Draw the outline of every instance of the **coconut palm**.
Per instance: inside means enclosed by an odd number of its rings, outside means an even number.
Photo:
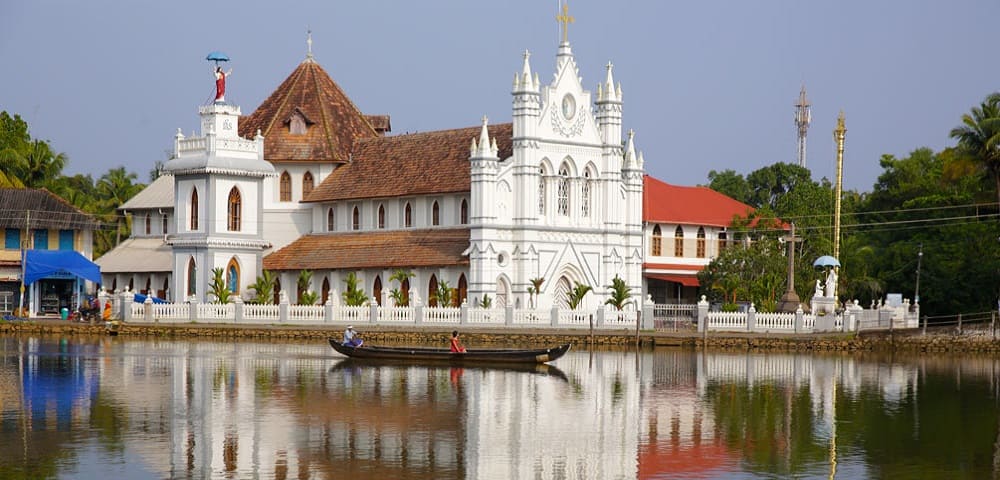
[[[359,288],[360,281],[355,272],[349,272],[344,281],[346,284],[346,288],[342,295],[345,305],[350,306],[360,306],[367,302],[368,298],[364,291]]]
[[[7,147],[0,151],[0,162],[10,166],[7,170],[8,174],[13,173],[26,187],[33,188],[49,187],[51,182],[60,176],[67,160],[66,154],[60,153],[54,153],[46,141],[36,140],[28,144],[17,147]]]
[[[970,112],[962,116],[962,125],[951,130],[950,136],[956,139],[959,150],[972,159],[987,174],[992,176],[996,189],[998,203],[1000,203],[1000,92],[989,94],[979,107],[973,107]]]
[[[254,290],[255,296],[252,303],[259,304],[269,304],[273,302],[273,291],[275,284],[275,275],[270,270],[263,270],[261,276],[257,277],[255,282],[247,286],[248,289]]]
[[[129,236],[129,227],[123,216],[116,214],[116,209],[129,199],[141,191],[146,185],[135,183],[137,177],[136,173],[127,172],[124,167],[119,167],[110,170],[99,178],[96,184],[97,193],[101,207],[102,219],[115,224],[115,245],[119,244],[122,236]]]
[[[318,294],[310,289],[313,272],[307,269],[300,271],[297,281],[297,303],[300,305],[313,305],[317,302]]]
[[[606,305],[611,305],[618,310],[623,310],[624,307],[628,302],[631,296],[631,289],[622,278],[617,275],[612,279],[612,284],[607,287],[611,290],[611,296],[605,302]]]
[[[229,303],[232,293],[229,289],[227,283],[224,278],[224,270],[218,267],[212,269],[213,278],[210,284],[210,292],[216,299],[216,303],[224,304]]]
[[[389,278],[390,281],[395,281],[399,283],[399,288],[395,288],[391,290],[390,295],[393,300],[394,305],[399,306],[408,306],[409,302],[409,292],[401,290],[403,282],[416,275],[409,270],[397,269],[393,273]]]
[[[528,280],[533,284],[527,288],[532,305],[533,309],[535,305],[535,300],[540,293],[540,289],[544,281],[544,278],[539,277]]]
[[[572,290],[566,293],[568,294],[567,302],[570,309],[574,310],[581,304],[583,299],[588,292],[593,291],[591,286],[576,282]]]
[[[437,292],[436,290],[435,294],[435,298],[436,296],[438,306],[445,307],[450,306],[452,301],[452,290],[445,280],[441,280],[438,284]]]

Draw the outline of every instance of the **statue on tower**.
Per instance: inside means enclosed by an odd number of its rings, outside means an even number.
[[[214,100],[217,103],[225,103],[225,90],[227,77],[231,75],[232,69],[225,73],[219,64],[221,62],[228,62],[229,58],[226,54],[218,51],[213,51],[206,56],[206,60],[216,62],[213,71],[216,81],[216,92]]]
[[[232,69],[225,73],[220,66],[216,66],[214,72],[216,80],[216,93],[214,101],[218,103],[225,103],[224,94],[225,96],[226,80],[232,73]]]

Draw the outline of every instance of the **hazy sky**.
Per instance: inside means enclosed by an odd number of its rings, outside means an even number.
[[[511,121],[511,82],[525,48],[532,52],[532,66],[546,84],[553,76],[558,39],[557,0],[303,1],[0,1],[0,109],[22,115],[34,137],[46,139],[70,158],[66,173],[89,173],[96,176],[122,164],[145,181],[155,161],[165,160],[178,126],[186,133],[198,129],[197,106],[210,100],[215,88],[206,53],[220,49],[232,58],[226,97],[249,115],[306,56],[306,30],[312,28],[314,56],[365,114],[391,114],[393,134],[474,126],[485,113],[495,123]],[[647,172],[671,184],[706,184],[708,171],[730,169],[745,174],[776,161],[795,163],[796,137],[792,106],[803,83],[813,104],[807,164],[815,178],[833,178],[835,153],[832,134],[839,109],[846,113],[845,187],[869,192],[880,170],[878,162],[883,152],[901,156],[923,145],[937,149],[952,145],[947,132],[960,123],[960,116],[1000,86],[1000,55],[996,47],[1000,2],[993,0],[697,0],[574,1],[569,4],[575,20],[568,33],[584,84],[594,91],[610,59],[624,91],[624,127],[635,129],[637,147],[645,153]]]

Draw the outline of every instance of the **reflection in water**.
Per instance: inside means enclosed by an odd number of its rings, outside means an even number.
[[[571,352],[554,366],[523,368],[479,368],[355,362],[338,356],[322,344],[195,342],[99,338],[0,337],[0,478],[81,478],[91,469],[111,478],[477,478],[753,478],[757,477],[844,478],[990,478],[1000,463],[996,360],[977,358],[914,358],[704,353],[683,350]]]

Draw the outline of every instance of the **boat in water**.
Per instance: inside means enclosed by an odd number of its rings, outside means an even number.
[[[537,364],[551,362],[561,357],[571,348],[571,344],[566,344],[552,348],[534,349],[473,349],[460,353],[452,352],[448,349],[421,347],[406,347],[364,346],[356,347],[344,345],[332,337],[329,341],[332,348],[339,353],[354,359],[399,360],[406,360],[464,365],[475,364]]]

